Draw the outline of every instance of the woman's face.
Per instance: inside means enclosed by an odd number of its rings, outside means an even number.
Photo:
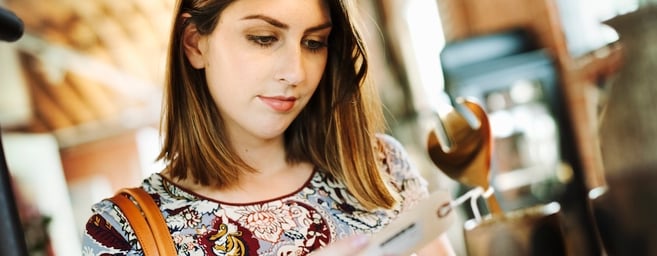
[[[329,11],[323,0],[238,0],[231,4],[222,12],[216,28],[210,35],[197,37],[193,44],[197,49],[186,49],[187,57],[195,68],[205,68],[209,89],[225,123],[224,125],[231,139],[238,140],[249,138],[264,140],[279,138],[306,105],[315,91],[322,76],[326,64],[328,51],[327,46],[331,23]]]

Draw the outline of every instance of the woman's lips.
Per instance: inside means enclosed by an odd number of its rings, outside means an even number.
[[[279,112],[286,112],[292,109],[293,108],[296,101],[296,98],[292,97],[273,97],[259,96],[260,100],[262,101],[268,106],[272,109]]]

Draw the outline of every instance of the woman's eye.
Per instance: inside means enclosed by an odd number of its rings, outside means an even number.
[[[305,40],[303,44],[304,44],[305,47],[311,50],[316,51],[321,49],[325,47],[327,47],[327,45],[325,42],[313,40]]]
[[[247,38],[248,40],[253,42],[258,45],[265,47],[270,45],[277,41],[277,38],[274,36],[264,36],[252,35],[248,35]]]

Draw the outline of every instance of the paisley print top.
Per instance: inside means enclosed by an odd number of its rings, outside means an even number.
[[[159,174],[154,174],[144,180],[141,186],[156,200],[167,223],[179,255],[304,255],[343,237],[357,233],[373,233],[385,226],[401,212],[428,194],[426,182],[410,162],[406,153],[399,142],[389,135],[379,135],[380,170],[390,176],[390,187],[401,197],[401,203],[392,209],[381,209],[369,211],[362,207],[341,182],[331,179],[321,170],[316,169],[304,186],[292,193],[269,200],[246,204],[229,204],[203,197],[172,183]],[[82,255],[144,255],[132,229],[116,206],[104,199],[92,206],[92,213],[84,231]]]

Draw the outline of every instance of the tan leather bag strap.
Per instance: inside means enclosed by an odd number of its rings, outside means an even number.
[[[135,232],[138,240],[141,245],[145,255],[148,256],[163,255],[161,256],[178,255],[168,228],[159,208],[150,195],[138,186],[134,188],[124,188],[118,191],[114,197],[110,198],[122,211]],[[134,198],[134,202],[127,197]]]

